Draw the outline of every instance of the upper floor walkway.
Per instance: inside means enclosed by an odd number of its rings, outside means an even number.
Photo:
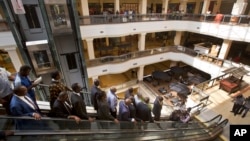
[[[248,42],[250,38],[249,25],[250,16],[244,15],[237,16],[229,15],[224,15],[218,20],[215,15],[209,14],[183,14],[143,14],[141,15],[132,15],[132,18],[129,19],[130,15],[95,15],[80,17],[80,27],[81,35],[83,40],[87,39],[107,37],[116,37],[130,35],[139,34],[143,34],[156,32],[173,31],[186,31],[191,32],[208,35],[224,39],[241,41]]]

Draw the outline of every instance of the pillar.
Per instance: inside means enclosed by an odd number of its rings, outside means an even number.
[[[213,11],[211,11],[212,13],[210,14],[215,14],[219,12],[220,12],[221,1],[223,0],[217,0],[214,6]]]
[[[222,59],[226,59],[226,57],[227,57],[231,47],[232,41],[233,40],[229,40],[225,39],[224,40],[221,47],[218,57],[218,58]]]
[[[89,16],[89,9],[88,4],[88,0],[81,0],[81,8],[83,16]]]
[[[114,4],[115,2],[114,13],[116,13],[116,11],[119,11],[120,14],[120,0],[115,0]]]
[[[8,47],[3,50],[7,51],[12,63],[14,67],[16,72],[18,72],[21,66],[22,66],[21,57],[20,59],[16,49],[18,47]]]
[[[186,13],[187,7],[187,1],[189,0],[180,0],[180,4],[179,9],[182,13]]]
[[[103,0],[100,0],[99,2],[101,7],[100,9],[102,13],[103,11]]]
[[[124,36],[121,37],[121,42],[125,42],[126,41],[126,37]]]
[[[140,81],[143,81],[144,71],[144,66],[140,66],[137,72],[137,77],[139,78],[136,78]]]
[[[93,42],[93,38],[89,38],[91,39],[86,39],[87,44],[87,48],[89,59],[95,59],[94,48]]]
[[[167,14],[168,10],[168,4],[169,0],[162,0],[162,14]]]
[[[239,19],[239,17],[237,16],[244,14],[248,3],[244,1],[247,1],[245,0],[238,0],[234,3],[233,8],[231,14],[235,16],[233,16],[231,17],[230,22],[233,23],[237,23]]]
[[[139,0],[139,13],[142,14],[147,14],[147,0]]]
[[[141,51],[145,50],[145,43],[146,33],[142,33],[137,35],[139,36],[138,40],[138,47],[139,51]]]
[[[171,61],[170,64],[170,68],[178,65],[179,64],[175,61]]]
[[[174,40],[174,45],[180,45],[181,44],[181,40],[182,34],[184,32],[180,31],[176,31],[176,34]]]
[[[200,11],[199,12],[201,5],[201,0],[196,0],[196,1],[195,7],[194,14],[201,14],[199,13]]]
[[[107,37],[105,38],[106,42],[106,46],[109,46],[109,37]]]
[[[202,9],[202,13],[200,14],[206,14],[208,10],[209,11],[209,9],[208,9],[210,4],[210,1],[212,0],[204,0]]]

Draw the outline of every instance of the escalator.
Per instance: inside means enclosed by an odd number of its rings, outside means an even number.
[[[198,141],[207,140],[213,140],[217,138],[222,133],[224,126],[228,123],[228,119],[222,120],[222,115],[218,115],[208,121],[202,122],[194,119],[188,123],[184,123],[168,121],[164,121],[152,123],[138,123],[136,124],[128,122],[121,122],[117,124],[107,121],[97,121],[90,123],[87,121],[83,121],[78,124],[75,121],[66,119],[50,118],[45,117],[42,120],[36,121],[34,119],[27,117],[20,117],[0,116],[1,128],[3,130],[14,130],[14,136],[8,136],[7,140],[12,141],[31,140],[42,141],[46,140],[47,141],[68,141],[107,140],[109,141],[114,140],[124,141],[131,140],[157,140],[182,141],[194,140]],[[26,121],[33,122],[32,126],[27,125],[27,127],[21,129],[16,129],[16,123]]]

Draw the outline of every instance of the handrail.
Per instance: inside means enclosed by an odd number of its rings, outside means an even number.
[[[245,26],[249,25],[248,20],[250,17],[249,15],[236,15],[222,14],[221,13],[222,17],[221,21],[218,21],[214,20],[217,14],[196,14],[184,13],[186,14],[171,12],[173,13],[161,14],[163,13],[158,13],[138,14],[133,14],[131,19],[127,18],[132,15],[116,14],[96,15],[83,16],[79,16],[80,25],[91,25],[102,24],[123,23],[139,22],[156,21],[168,21],[179,20],[191,21],[208,22],[212,22],[224,24],[230,24],[228,23],[235,25],[244,24],[244,26]],[[235,21],[234,18],[238,18],[240,20]]]
[[[188,124],[188,128],[184,127],[176,128],[168,128],[164,129],[156,128],[150,128],[142,130],[140,129],[133,130],[116,128],[114,129],[93,129],[89,130],[84,129],[80,130],[69,130],[71,131],[65,130],[23,130],[18,130],[14,132],[14,136],[34,136],[41,135],[45,136],[56,135],[66,135],[64,136],[71,135],[69,136],[76,135],[90,135],[90,136],[94,135],[98,130],[98,133],[111,136],[107,136],[107,139],[116,139],[118,138],[110,135],[123,135],[119,137],[124,137],[128,135],[129,134],[131,135],[130,138],[136,138],[138,137],[138,133],[145,133],[145,137],[149,137],[153,134],[158,134],[157,138],[159,137],[165,139],[170,138],[174,138],[177,136],[173,136],[173,133],[182,132],[186,133],[184,134],[180,134],[177,138],[181,137],[180,138],[180,139],[184,137],[191,138],[197,138],[197,136],[205,135],[207,137],[205,138],[213,137],[214,133],[217,133],[214,135],[219,135],[220,132],[217,132],[223,130],[223,127],[227,124],[228,120],[224,120],[218,124],[219,125],[214,127],[208,126],[210,127],[193,126],[192,128],[192,124]],[[16,117],[11,117],[9,118],[19,119],[24,117],[16,118],[18,117]],[[97,121],[100,122],[108,122],[112,123],[112,121]],[[155,122],[157,123],[150,123],[153,124],[159,124],[159,122]],[[57,118],[55,119],[57,120],[61,120],[63,119]],[[152,134],[148,136],[147,133],[152,133]],[[47,121],[50,118],[46,118]],[[198,131],[204,131],[202,132],[196,132]],[[27,118],[34,119],[30,117],[29,117]],[[162,134],[164,136],[159,136]],[[161,123],[165,123],[167,122],[163,122]],[[69,119],[64,119],[67,120]]]
[[[203,122],[204,123],[208,123],[213,121],[218,118],[219,119],[218,122],[222,119],[222,115],[220,114],[218,114],[218,115],[207,121]]]

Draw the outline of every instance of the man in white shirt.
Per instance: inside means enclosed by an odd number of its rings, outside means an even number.
[[[115,118],[117,117],[117,108],[118,98],[116,94],[117,89],[115,87],[111,87],[109,91],[108,90],[107,99],[109,106],[111,115]]]
[[[8,71],[4,68],[2,67],[0,67],[0,77],[6,81],[7,82],[8,82],[12,89],[13,87],[12,82],[10,81],[14,81],[15,77],[14,75],[13,75]]]
[[[3,106],[5,109],[7,114],[10,114],[10,110],[9,106],[13,93],[12,89],[9,84],[9,83],[5,81],[1,76],[0,78],[0,102]]]

